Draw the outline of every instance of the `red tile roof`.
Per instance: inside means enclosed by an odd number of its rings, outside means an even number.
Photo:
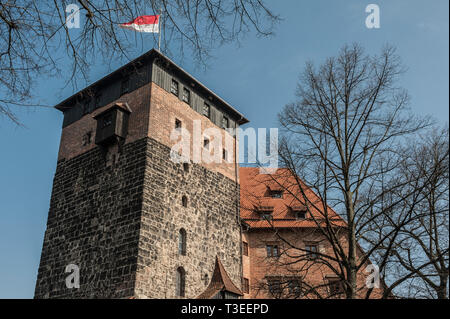
[[[218,257],[216,257],[215,266],[211,280],[208,286],[205,291],[195,299],[209,299],[215,296],[219,291],[225,291],[233,293],[237,295],[242,296],[243,295],[241,291],[232,281],[229,277]]]
[[[328,206],[324,205],[319,196],[306,186],[303,181],[292,174],[290,170],[283,168],[278,169],[274,174],[260,174],[259,168],[253,167],[241,167],[239,171],[240,177],[240,203],[241,207],[240,212],[241,218],[252,228],[285,228],[317,227],[317,223],[325,224],[325,219],[326,215],[333,225],[344,227],[348,224],[332,209]],[[306,219],[298,220],[294,214],[295,210],[302,210],[306,208],[306,201],[304,196],[307,198],[309,203],[309,211],[307,211]],[[261,219],[259,212],[269,210],[273,210],[271,222]],[[269,197],[268,190],[282,190],[283,194],[282,198],[275,198]],[[299,183],[304,191],[304,195],[300,191]]]

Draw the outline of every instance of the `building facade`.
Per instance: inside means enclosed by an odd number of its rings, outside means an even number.
[[[324,282],[324,297],[331,290],[340,295],[336,277],[312,260],[305,274],[305,264],[289,266],[288,249],[280,239],[280,234],[290,242],[313,251],[325,252],[329,248],[307,216],[301,202],[296,201],[275,184],[268,183],[255,168],[239,168],[237,135],[233,130],[248,122],[243,115],[158,51],[152,50],[55,106],[65,114],[47,223],[35,291],[35,298],[306,298],[311,295],[304,292],[306,282],[320,285]],[[179,150],[180,135],[187,132],[190,141]],[[220,154],[209,161],[203,160],[203,155]],[[336,223],[342,227],[343,223],[336,213]],[[75,283],[75,276],[79,277],[79,285]]]
[[[233,142],[229,155],[238,147],[236,140],[224,128],[235,127],[248,122],[241,114],[166,57],[154,49],[59,104],[56,108],[65,114],[47,224],[35,290],[35,298],[193,298],[201,294],[210,283],[218,257],[232,282],[240,283],[242,277],[240,228],[238,204],[239,184],[237,173],[236,159],[232,154],[224,163],[196,163],[190,158],[179,164],[171,160],[171,147],[177,143],[169,138],[174,129],[193,130],[193,123],[200,123],[203,132],[207,128],[219,129],[224,138],[230,138]],[[79,288],[68,288],[66,281],[71,272],[66,272],[68,265],[75,265],[79,271]],[[199,136],[205,144],[206,136]],[[214,137],[208,137],[214,144]]]

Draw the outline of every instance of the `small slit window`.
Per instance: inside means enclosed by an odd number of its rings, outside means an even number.
[[[186,232],[182,227],[179,232],[179,241],[178,250],[179,254],[185,256],[186,254]]]
[[[184,271],[183,267],[178,267],[176,273],[176,296],[181,297],[185,297],[185,269]]]
[[[210,143],[209,138],[206,138],[205,136],[203,143],[203,147],[208,150],[209,150],[209,147]]]
[[[182,205],[183,207],[187,207],[188,203],[188,200],[186,196],[183,196],[182,199]]]
[[[175,129],[181,129],[182,125],[182,123],[179,119],[175,119]]]

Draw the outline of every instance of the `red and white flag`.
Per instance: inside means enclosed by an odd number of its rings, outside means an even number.
[[[120,23],[120,27],[128,29],[131,29],[140,32],[159,33],[159,15],[143,15],[145,16],[140,16],[136,18],[132,21],[127,23],[121,24]]]

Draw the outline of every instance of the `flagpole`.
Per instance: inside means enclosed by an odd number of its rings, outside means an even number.
[[[158,34],[159,32],[158,47],[158,51],[160,51],[161,38],[162,26],[161,28],[162,14],[162,8],[160,8],[160,15],[158,23],[159,22]]]

